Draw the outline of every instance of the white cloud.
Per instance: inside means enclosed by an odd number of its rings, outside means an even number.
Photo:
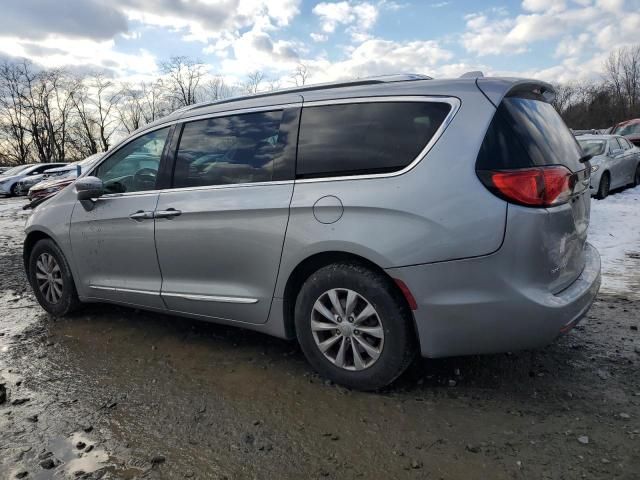
[[[376,5],[368,2],[355,2],[350,1],[330,2],[323,2],[316,5],[312,11],[315,15],[319,17],[321,29],[325,36],[335,32],[338,26],[346,27],[353,40],[357,42],[362,42],[370,38],[369,31],[375,24],[378,18],[380,8],[397,9],[401,7],[398,3],[383,1]]]

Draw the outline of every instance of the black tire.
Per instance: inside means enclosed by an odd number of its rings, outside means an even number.
[[[640,164],[638,164],[636,168],[634,178],[633,185],[634,187],[640,185]]]
[[[368,391],[380,389],[390,384],[405,371],[415,357],[416,346],[412,315],[404,300],[387,277],[357,263],[337,263],[322,268],[311,275],[303,285],[297,297],[295,307],[295,319],[297,338],[306,357],[312,366],[322,375],[337,383],[354,389]],[[346,289],[354,291],[371,305],[379,318],[384,334],[384,341],[378,358],[371,365],[359,370],[349,370],[337,366],[322,353],[316,342],[311,326],[314,303],[331,289]],[[354,364],[353,349],[350,354]],[[356,338],[347,340],[356,343]]]
[[[596,197],[596,198],[600,199],[604,199],[608,196],[610,187],[610,177],[608,172],[605,172],[602,176],[600,182]]]
[[[60,248],[51,239],[44,239],[38,241],[31,250],[28,263],[28,278],[37,299],[42,308],[54,316],[64,316],[78,309],[80,304],[70,268]],[[38,265],[38,261],[44,258],[43,255],[47,255],[51,256],[59,268],[58,272],[53,274],[62,281],[61,292],[58,298],[47,298],[47,294],[42,290],[37,275],[42,275],[42,270]]]
[[[10,189],[9,197],[13,197],[17,196],[17,182],[15,185],[14,183]]]

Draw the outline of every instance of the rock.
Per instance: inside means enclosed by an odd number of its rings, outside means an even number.
[[[166,458],[162,455],[157,455],[153,457],[152,456],[151,462],[152,466],[156,466],[161,464],[165,462],[166,460]]]
[[[423,467],[423,463],[422,462],[417,460],[413,460],[411,463],[411,468],[414,469],[419,469]]]
[[[117,402],[113,401],[115,402],[111,402],[107,404],[106,403],[106,408],[111,409],[116,407],[117,406]]]
[[[475,445],[467,444],[466,446],[466,450],[472,453],[478,453],[480,452],[480,448],[479,447]]]
[[[611,462],[608,459],[604,458],[602,458],[601,461],[601,463],[605,464],[609,464]]]
[[[637,325],[633,325],[629,327],[631,328],[630,329],[634,331],[638,331],[638,327]]]
[[[249,433],[245,433],[242,438],[245,444],[252,445],[254,444],[255,440],[255,438],[253,434]]]
[[[455,387],[457,383],[455,380],[451,379],[448,382],[448,386],[451,387]]]
[[[624,413],[624,412],[619,414],[619,417],[623,419],[630,419],[631,417],[628,413]]]
[[[80,441],[75,444],[76,448],[80,450],[84,449],[86,447],[86,443],[81,441]]]
[[[6,402],[7,398],[7,394],[6,387],[4,383],[0,383],[0,404],[2,404]]]
[[[15,478],[20,479],[26,478],[28,476],[28,472],[24,470],[20,470],[22,471],[17,472],[15,476]]]
[[[583,444],[584,445],[589,444],[589,437],[587,436],[579,436],[577,439],[579,443]]]
[[[73,472],[74,476],[78,477],[83,475],[86,473],[82,470],[78,470],[78,471]]]
[[[55,468],[55,466],[56,466],[54,461],[52,458],[48,458],[40,462],[40,466],[44,469],[49,470]]]
[[[38,415],[36,414],[28,417],[26,417],[27,422],[28,421],[34,423],[38,422]]]
[[[30,401],[30,398],[18,398],[20,399],[15,399],[12,403],[13,406],[17,406],[22,405]]]
[[[82,427],[82,430],[87,433],[91,432],[93,430],[93,426],[89,425],[87,425]]]
[[[259,420],[255,420],[253,423],[254,426],[257,426],[261,424],[261,421]]]
[[[184,478],[193,478],[195,476],[194,472],[190,471],[187,471],[186,473],[185,471]]]

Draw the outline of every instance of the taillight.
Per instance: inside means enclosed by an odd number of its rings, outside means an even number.
[[[548,166],[543,167],[494,171],[478,171],[478,176],[487,188],[507,201],[530,207],[548,207],[566,202],[571,198],[575,184],[576,178],[568,168],[561,166]]]

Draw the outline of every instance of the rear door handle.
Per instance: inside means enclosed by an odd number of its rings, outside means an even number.
[[[179,216],[183,213],[181,211],[173,208],[168,208],[170,209],[157,211],[155,213],[155,218],[170,218]]]
[[[147,219],[154,219],[154,213],[150,211],[146,211],[140,210],[136,212],[129,215],[129,219],[130,218],[136,221],[141,221]]]

